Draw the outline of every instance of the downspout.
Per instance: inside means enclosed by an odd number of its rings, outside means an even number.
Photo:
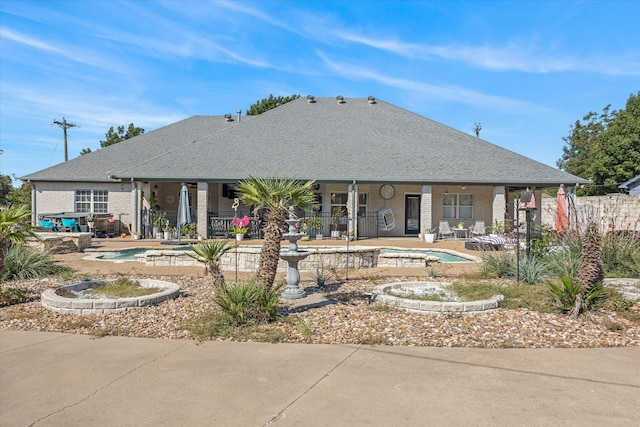
[[[34,184],[32,184],[31,197],[31,224],[34,226],[39,225],[39,223],[37,219],[36,198],[36,188]],[[27,182],[30,183],[29,179]]]

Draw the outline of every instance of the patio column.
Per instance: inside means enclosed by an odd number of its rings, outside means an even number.
[[[348,216],[347,231],[349,233],[353,233],[354,240],[357,239],[357,231],[358,201],[359,197],[358,192],[358,185],[354,182],[348,186],[347,209],[347,218]]]
[[[132,179],[131,183],[132,207],[132,213],[131,232],[139,232],[140,224],[139,199],[140,199],[139,184],[138,182]]]
[[[506,220],[506,188],[502,186],[493,187],[492,216],[492,224],[496,222],[496,221],[501,224],[504,224]],[[491,224],[488,225],[491,226]]]
[[[208,238],[208,209],[209,191],[209,187],[207,182],[198,182],[197,185],[196,204],[195,204],[197,211],[197,233],[205,238]]]
[[[433,206],[433,202],[432,197],[433,197],[431,185],[421,185],[420,217],[420,221],[421,227],[420,233],[421,237],[423,237],[428,227],[433,227],[432,220],[433,222],[433,216],[432,212]]]

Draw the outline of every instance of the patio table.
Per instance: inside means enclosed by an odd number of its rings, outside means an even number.
[[[454,230],[455,236],[456,238],[460,238],[460,236],[463,236],[465,239],[469,237],[469,228],[459,228],[455,227],[457,228],[452,228],[453,232]]]

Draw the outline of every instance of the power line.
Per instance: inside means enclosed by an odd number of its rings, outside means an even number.
[[[65,162],[68,161],[67,137],[67,128],[78,127],[79,126],[74,123],[68,123],[64,117],[63,117],[62,121],[54,120],[53,123],[56,124],[63,129],[64,137],[64,158]]]

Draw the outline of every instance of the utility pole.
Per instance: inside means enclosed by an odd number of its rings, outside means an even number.
[[[64,158],[65,162],[68,161],[67,135],[67,130],[68,128],[77,127],[77,125],[73,123],[68,123],[64,117],[63,117],[62,121],[56,120],[53,121],[54,124],[56,124],[63,129],[64,137]]]

